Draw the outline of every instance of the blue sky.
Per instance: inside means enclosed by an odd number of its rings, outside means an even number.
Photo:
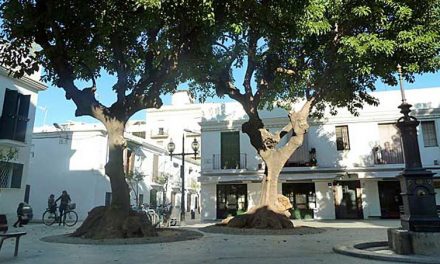
[[[64,92],[62,89],[49,85],[47,90],[39,93],[37,108],[36,112],[35,127],[43,126],[44,124],[49,125],[56,123],[64,123],[68,121],[72,121],[93,123],[98,121],[89,117],[74,117],[75,108],[74,103],[65,99]],[[97,96],[101,103],[105,105],[110,105],[115,99],[114,92],[110,89],[115,82],[114,77],[103,75],[103,77],[97,80]],[[405,89],[412,89],[434,87],[440,87],[440,72],[432,74],[417,75],[414,83],[404,83]],[[386,85],[381,82],[377,82],[376,86],[378,91],[398,89],[398,86],[391,87]],[[141,120],[145,119],[145,110],[137,113],[130,119],[134,120]],[[168,95],[162,97],[165,104],[170,104],[170,96]],[[242,72],[234,72],[236,80],[241,80],[242,76]],[[220,102],[228,99],[213,98],[209,101]],[[83,87],[88,86],[83,84],[79,87]],[[410,98],[408,100],[410,103]]]

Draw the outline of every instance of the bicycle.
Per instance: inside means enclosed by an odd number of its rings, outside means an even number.
[[[75,209],[75,204],[69,204],[67,208],[63,213],[62,215],[58,216],[57,214],[57,210],[54,211],[56,212],[52,212],[49,208],[43,213],[42,219],[44,224],[48,226],[50,226],[56,222],[60,222],[60,218],[61,216],[63,220],[63,224],[64,224],[70,227],[75,225],[76,224],[78,220],[78,216],[76,212],[72,209]]]

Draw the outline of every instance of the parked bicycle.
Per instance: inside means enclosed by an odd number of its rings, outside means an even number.
[[[76,208],[76,204],[72,202],[64,212],[62,215],[58,216],[57,210],[53,211],[48,208],[43,214],[42,219],[44,224],[48,226],[50,226],[55,223],[59,223],[60,222],[60,218],[61,216],[62,223],[70,227],[75,225],[76,224],[78,220],[78,216],[76,212],[73,210]]]

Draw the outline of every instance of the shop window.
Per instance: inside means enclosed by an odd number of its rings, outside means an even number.
[[[217,219],[223,219],[229,216],[233,216],[245,213],[247,210],[248,203],[247,196],[247,184],[217,184]]]
[[[284,196],[288,197],[293,207],[291,211],[291,217],[295,219],[305,219],[314,217],[314,210],[316,207],[316,200],[315,187],[314,183],[284,183],[282,186],[282,192]]]

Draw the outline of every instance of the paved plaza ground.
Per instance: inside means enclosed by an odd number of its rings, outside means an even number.
[[[386,228],[399,226],[400,221],[396,220],[340,221],[294,221],[296,226],[306,226],[324,228],[325,232],[317,234],[295,235],[240,235],[204,233],[204,237],[194,240],[167,243],[149,244],[119,245],[89,245],[50,243],[41,241],[40,238],[71,232],[75,229],[73,228],[54,226],[48,227],[41,224],[30,224],[20,230],[29,233],[21,239],[18,257],[13,257],[13,251],[14,241],[10,239],[5,241],[0,253],[0,264],[27,263],[31,264],[112,263],[239,263],[272,264],[291,263],[391,263],[357,258],[337,254],[332,251],[333,245],[351,243],[355,241],[381,241],[386,240]],[[210,224],[193,222],[184,228],[195,230]]]

